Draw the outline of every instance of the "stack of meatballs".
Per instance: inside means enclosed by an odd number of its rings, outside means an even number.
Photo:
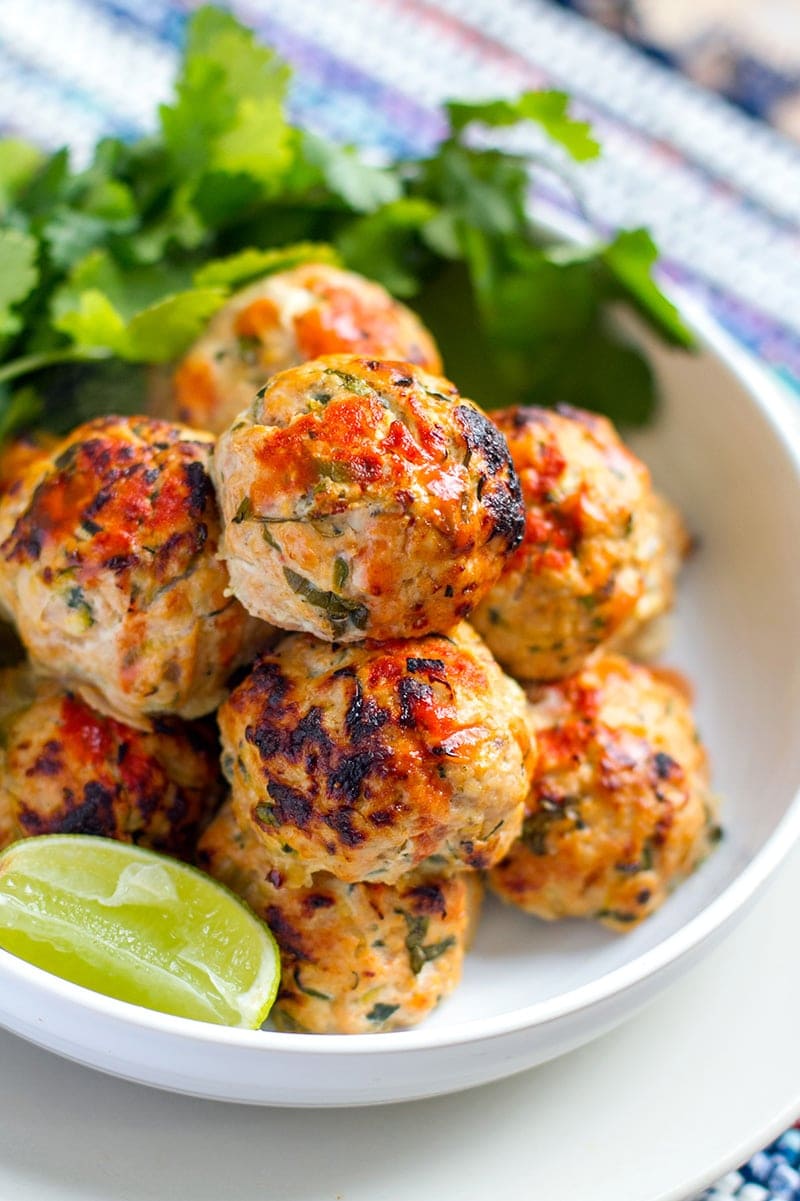
[[[435,343],[416,317],[375,284],[326,264],[308,264],[261,280],[230,299],[158,394],[161,417],[107,417],[88,422],[57,443],[38,439],[9,448],[0,464],[0,603],[26,650],[27,663],[5,670],[0,701],[0,846],[34,833],[79,832],[115,837],[192,860],[243,897],[270,926],[281,948],[283,975],[273,1020],[283,1031],[375,1033],[414,1025],[457,985],[486,884],[502,900],[540,918],[585,917],[625,931],[653,911],[707,853],[718,832],[706,761],[682,679],[638,662],[657,644],[688,542],[682,521],[605,418],[580,411],[513,408],[487,416],[444,377]]]

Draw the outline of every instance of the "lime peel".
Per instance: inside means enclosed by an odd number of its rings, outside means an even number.
[[[0,947],[56,975],[109,996],[163,1012],[218,1024],[257,1029],[265,1019],[277,994],[280,972],[279,950],[269,930],[231,891],[192,867],[135,846],[86,835],[48,835],[17,842],[0,854]]]

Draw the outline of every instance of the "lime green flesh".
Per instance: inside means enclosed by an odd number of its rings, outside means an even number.
[[[233,894],[194,868],[142,848],[84,835],[53,835],[18,842],[0,855],[0,947],[62,978],[104,994],[161,1012],[222,1025],[256,1028],[265,1020],[277,992],[280,970],[279,952],[268,928]]]

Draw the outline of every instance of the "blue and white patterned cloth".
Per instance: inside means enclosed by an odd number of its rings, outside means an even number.
[[[653,230],[665,256],[664,274],[693,291],[734,336],[800,392],[800,148],[622,41],[547,0],[241,0],[227,5],[294,64],[293,110],[297,120],[327,135],[389,154],[420,152],[434,143],[443,129],[436,109],[443,99],[460,95],[503,95],[538,86],[564,86],[594,123],[604,144],[604,158],[584,171],[584,199],[592,221],[599,228],[646,225]],[[77,160],[85,159],[103,134],[135,135],[152,126],[157,104],[169,95],[190,0],[0,0],[0,132],[24,135],[52,149],[68,142]],[[800,1201],[800,1130],[792,1129],[738,1172],[731,1172],[703,1195],[706,1201]],[[565,196],[548,192],[537,199],[545,217],[571,202]]]

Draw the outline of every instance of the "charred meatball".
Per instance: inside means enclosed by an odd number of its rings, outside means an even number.
[[[504,900],[546,920],[567,916],[595,918],[614,929],[627,930],[658,908],[675,885],[703,859],[718,836],[715,801],[709,789],[706,755],[696,731],[689,702],[673,680],[614,654],[597,654],[575,677],[530,691],[530,710],[540,753],[521,838],[489,875],[490,886]]]
[[[652,511],[645,528],[649,531],[649,542],[643,557],[646,564],[643,591],[632,612],[609,643],[609,649],[613,649],[639,660],[650,661],[665,649],[668,636],[668,615],[674,604],[676,583],[681,567],[691,548],[691,538],[679,512],[667,499],[655,492],[651,499]]]
[[[230,805],[226,805],[203,835],[197,852],[200,866],[243,897],[272,930],[281,948],[282,984],[272,1016],[279,1029],[317,1033],[371,1033],[406,1028],[420,1022],[457,984],[480,906],[482,883],[478,873],[464,873],[448,878],[405,876],[392,886],[376,883],[346,884],[327,873],[319,873],[308,886],[293,890],[284,886],[265,849],[252,831],[238,827]]]
[[[434,341],[419,319],[378,285],[359,276],[326,264],[312,263],[270,276],[237,293],[213,318],[206,333],[192,346],[175,373],[173,383],[175,412],[179,421],[220,434],[252,401],[254,394],[273,374],[325,354],[350,353],[412,362],[434,372],[441,372],[441,362]]]
[[[76,695],[63,691],[55,681],[34,678],[26,667],[1,672],[0,748],[0,846],[31,835],[62,833],[102,835],[183,857],[193,851],[199,828],[220,800],[221,789],[216,732],[212,722],[186,723],[176,718],[159,718],[152,732],[140,731],[97,713]]]
[[[493,584],[522,535],[524,517],[518,482],[503,438],[473,402],[462,399],[452,384],[407,365],[341,356],[316,360],[275,377],[241,418],[220,438],[214,461],[214,476],[223,516],[223,550],[235,594],[250,612],[282,628],[311,632],[319,638],[344,642],[410,636],[452,628]]]
[[[520,478],[527,511],[525,538],[498,581],[476,611],[472,620],[500,662],[516,679],[555,680],[575,672],[594,648],[608,641],[632,615],[650,576],[655,516],[650,478],[646,467],[622,444],[608,419],[574,409],[512,408],[492,416],[505,435]]]
[[[424,861],[438,874],[489,866],[502,857],[518,834],[533,762],[524,694],[500,669],[470,627],[462,625],[452,635],[354,646],[321,643],[306,635],[286,636],[273,652],[262,657],[219,711],[224,770],[231,783],[234,811],[241,826],[254,829],[278,872],[291,888],[309,883],[314,872],[327,871],[342,880],[392,883]]]
[[[14,498],[15,517],[0,546],[0,599],[13,616],[32,661],[42,671],[56,676],[97,708],[130,723],[146,726],[148,718],[169,712],[188,718],[210,713],[221,701],[230,671],[250,658],[269,632],[253,620],[227,592],[227,572],[217,556],[219,520],[208,472],[212,438],[179,426],[147,419],[106,417],[82,425],[54,449],[48,459],[23,476],[23,492]]]

